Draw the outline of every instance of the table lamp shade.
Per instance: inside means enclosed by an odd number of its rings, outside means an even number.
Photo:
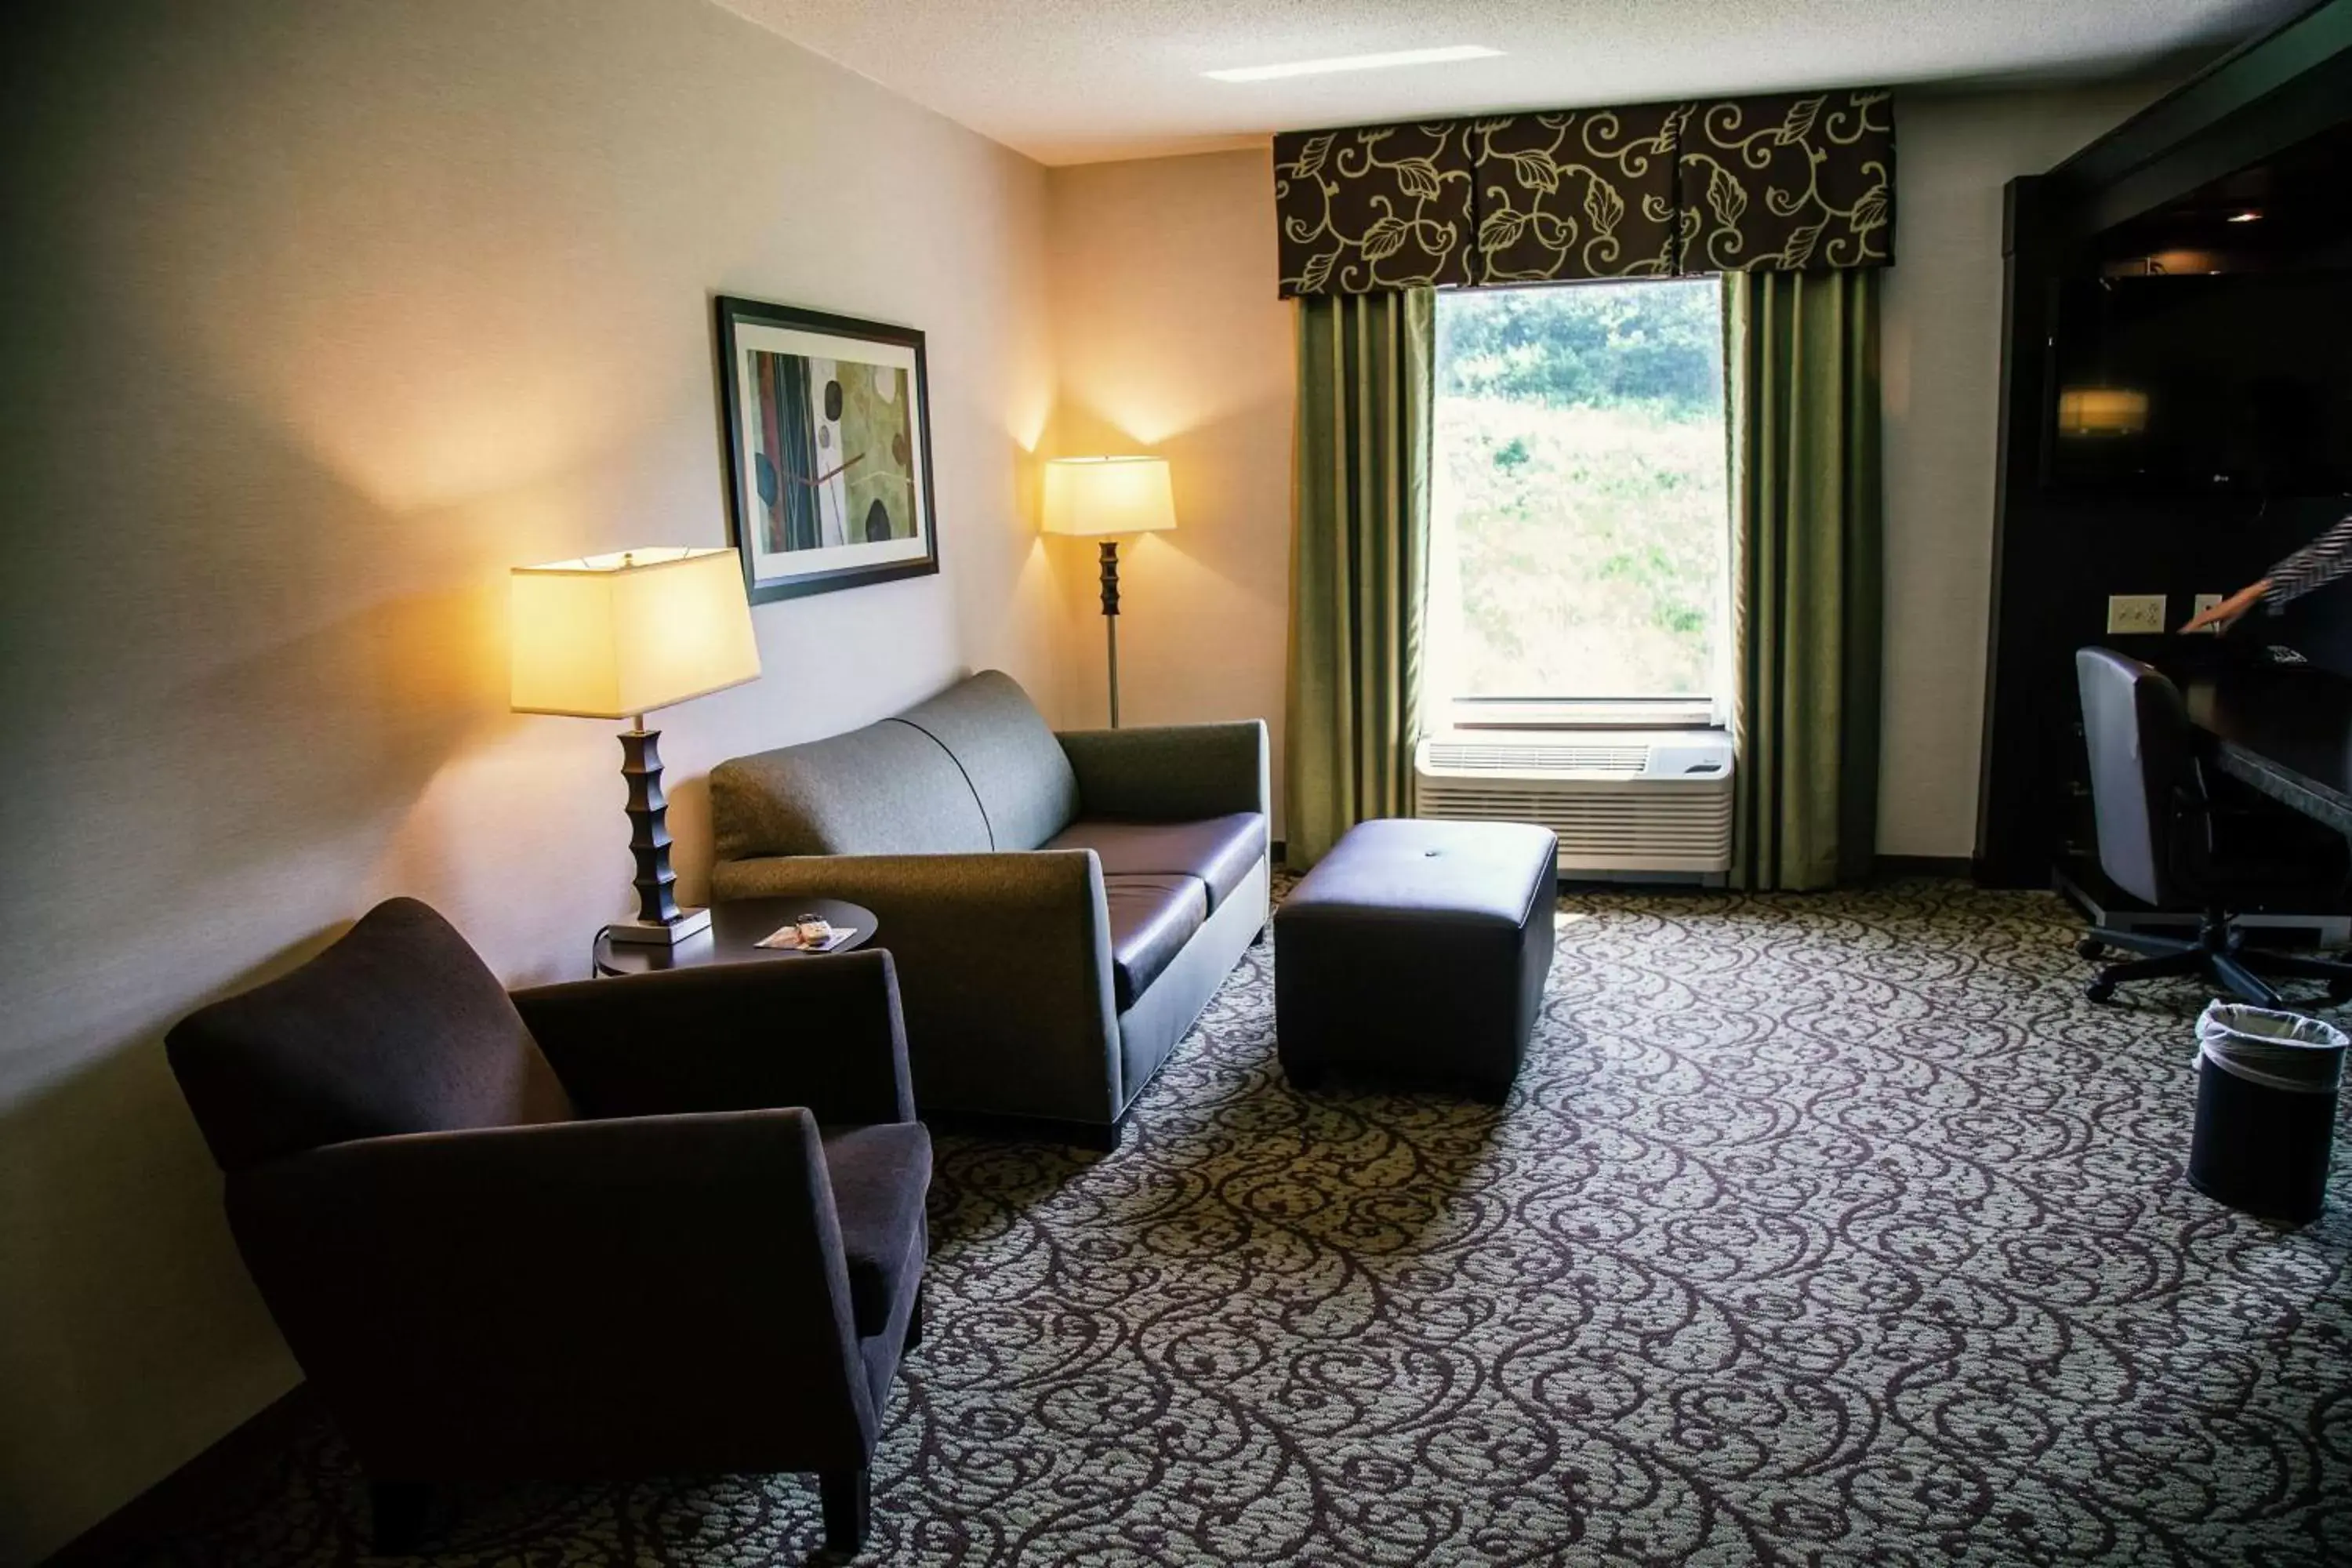
[[[512,625],[511,706],[517,711],[612,719],[626,718],[753,679],[760,674],[760,662],[737,552],[726,548],[645,550],[511,569]]]
[[[1169,465],[1165,458],[1138,456],[1056,458],[1045,464],[1043,529],[1050,533],[1098,536],[1171,530],[1176,527]]]

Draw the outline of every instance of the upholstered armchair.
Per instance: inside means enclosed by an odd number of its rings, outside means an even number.
[[[192,1015],[169,1035],[169,1059],[226,1182],[227,1217],[247,1265],[285,1338],[370,1478],[380,1545],[415,1540],[432,1483],[492,1479],[617,1479],[660,1473],[816,1471],[829,1548],[854,1551],[866,1533],[868,1468],[900,1353],[918,1343],[930,1143],[914,1116],[892,960],[882,952],[688,970],[507,993],[459,935],[426,905],[401,899],[379,906],[327,951],[286,976]]]

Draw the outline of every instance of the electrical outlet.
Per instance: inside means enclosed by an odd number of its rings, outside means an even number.
[[[2217,593],[2201,593],[2193,595],[2191,616],[2192,619],[2218,606],[2226,598],[2224,595]],[[2223,628],[2218,624],[2201,628],[2204,633],[2218,636]]]
[[[2166,595],[2110,595],[2107,603],[2106,630],[2109,634],[2126,635],[2160,634],[2166,630]]]

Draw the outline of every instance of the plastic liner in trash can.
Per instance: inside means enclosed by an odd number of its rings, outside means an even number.
[[[2195,1187],[2226,1205],[2260,1216],[2303,1225],[2322,1212],[2347,1037],[2330,1024],[2298,1015],[2217,1001],[2209,1005],[2198,1021],[2199,1087],[2188,1178]]]

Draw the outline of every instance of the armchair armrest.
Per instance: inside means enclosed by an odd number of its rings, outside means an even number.
[[[823,1126],[912,1121],[914,1107],[894,964],[888,952],[877,951],[682,970],[544,986],[512,993],[514,1004],[583,1115],[602,1118],[805,1106]]]
[[[1106,1123],[1123,1107],[1113,1005],[1108,922],[1099,861],[1090,849],[895,856],[768,857],[720,861],[712,871],[714,898],[834,896],[866,905],[878,918],[877,940],[896,959],[915,1095],[923,1110],[997,1112]]]
[[[1056,734],[1076,774],[1084,812],[1089,816],[1181,821],[1252,811],[1270,812],[1269,752],[1266,727],[1262,721],[1249,721],[1102,731],[1063,731]]]
[[[522,1447],[551,1474],[601,1474],[653,1445],[686,1460],[768,1443],[756,1428],[781,1404],[813,1411],[844,1445],[871,1440],[876,1415],[859,1367],[842,1237],[814,1120],[802,1109],[560,1123],[368,1139],[324,1147],[232,1175],[226,1206],[238,1247],[299,1363],[345,1422],[364,1465],[390,1478],[496,1473]]]

